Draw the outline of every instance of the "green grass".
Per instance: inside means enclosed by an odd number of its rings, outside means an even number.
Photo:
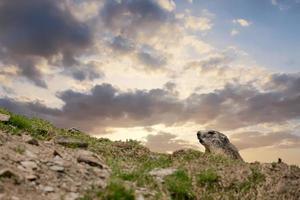
[[[115,179],[110,182],[104,190],[100,190],[99,188],[92,188],[86,192],[86,194],[79,200],[92,200],[96,199],[107,200],[133,200],[135,199],[135,195],[133,189],[127,188],[125,186],[123,182],[117,179]]]
[[[193,193],[192,186],[192,181],[185,170],[179,170],[174,173],[175,174],[170,175],[165,178],[165,184],[167,188],[170,193],[172,199],[175,200],[190,200],[195,199],[195,194]]]
[[[31,130],[32,126],[31,120],[26,117],[19,115],[13,115],[10,117],[9,124],[10,124],[20,129],[27,130]]]
[[[10,112],[7,110],[3,108],[0,108],[0,113],[3,114],[10,115]]]
[[[216,171],[212,169],[208,169],[204,171],[199,174],[196,175],[196,180],[198,185],[203,186],[207,186],[205,187],[211,188],[213,187],[218,183],[219,177]]]
[[[249,175],[245,181],[239,183],[235,183],[231,186],[230,186],[229,190],[235,190],[239,192],[243,193],[247,192],[253,188],[259,187],[258,186],[259,184],[265,181],[265,175],[261,173],[257,167],[253,167],[252,169],[251,167],[251,174]]]

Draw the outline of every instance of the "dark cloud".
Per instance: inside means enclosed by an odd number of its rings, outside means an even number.
[[[137,34],[143,34],[152,33],[158,30],[161,25],[165,23],[170,22],[174,19],[174,15],[170,12],[161,7],[156,1],[152,0],[142,0],[144,1],[136,0],[106,0],[104,5],[100,12],[103,21],[106,27],[110,28],[109,29],[118,33],[122,33],[127,35],[134,36]],[[148,34],[149,36],[152,34]]]
[[[107,126],[120,127],[147,126],[158,124],[162,124],[169,125],[183,123],[190,121],[197,123],[212,129],[222,130],[228,130],[255,125],[262,123],[284,123],[290,120],[299,119],[300,115],[300,98],[298,78],[293,77],[296,75],[283,75],[290,77],[290,81],[284,81],[280,87],[285,89],[262,91],[250,84],[243,85],[237,84],[230,84],[221,89],[202,94],[193,94],[187,98],[182,100],[173,92],[168,89],[155,89],[149,90],[121,91],[109,84],[96,85],[89,93],[81,93],[69,90],[60,93],[58,97],[65,103],[61,109],[61,121],[65,120],[69,123],[75,123],[80,127],[87,129],[91,129],[98,126],[107,127]],[[278,74],[274,74],[269,82],[278,81]]]
[[[49,108],[45,105],[40,102],[36,101],[37,102],[23,102],[17,101],[13,99],[7,98],[2,98],[1,97],[0,102],[1,107],[5,107],[6,108],[10,111],[15,113],[20,114],[26,115],[31,117],[36,116],[34,117],[39,117],[51,120],[57,117],[61,114],[61,111],[57,109]]]
[[[62,55],[62,62],[65,64],[72,64],[76,63],[76,55],[91,44],[92,36],[90,29],[85,24],[80,22],[73,16],[64,3],[64,1],[52,0],[13,0],[2,0],[0,3],[0,44],[2,47],[0,51],[0,60],[6,64],[13,64],[17,66],[21,69],[21,74],[34,82],[37,86],[45,87],[46,84],[38,67],[37,62],[37,58],[49,59],[54,56]]]
[[[91,63],[84,65],[65,68],[64,73],[67,74],[75,79],[75,80],[80,81],[92,81],[96,79],[101,79],[105,77],[105,75],[103,71],[97,68],[97,67],[92,61]]]
[[[146,69],[155,70],[162,69],[163,66],[166,65],[166,58],[162,57],[164,56],[159,55],[154,52],[144,51],[142,51],[138,53],[138,59],[141,63],[147,67]]]
[[[121,53],[125,53],[125,54],[133,52],[135,49],[136,48],[134,42],[124,37],[121,36],[117,36],[113,38],[110,44],[113,50],[114,50]]]
[[[164,153],[168,152],[172,152],[180,149],[189,148],[197,148],[198,146],[190,144],[190,143],[184,140],[180,139],[178,139],[176,135],[169,133],[160,131],[156,134],[149,134],[146,138],[145,146],[146,146],[152,150],[152,151]]]
[[[5,47],[8,52],[19,55],[35,55],[45,57],[53,56],[59,53],[69,53],[75,51],[76,49],[86,47],[91,41],[91,33],[87,26],[77,21],[63,4],[62,1],[52,0],[28,0],[24,1],[20,0],[16,0],[12,1],[8,0],[2,0],[0,6],[0,38],[1,44]]]
[[[230,137],[233,143],[241,150],[249,148],[257,148],[262,147],[273,146],[277,148],[299,148],[300,146],[300,137],[296,135],[290,133],[290,131],[287,131],[283,132],[272,132],[268,133],[254,132],[247,132],[235,134]]]
[[[65,104],[62,109],[62,111],[68,118],[72,120],[90,124],[90,126],[94,126],[94,123],[100,124],[104,126],[117,126],[122,127],[142,125],[151,125],[163,122],[166,123],[174,122],[176,117],[175,113],[181,113],[182,105],[166,91],[161,89],[155,89],[148,91],[139,90],[126,92],[122,92],[108,84],[102,84],[94,87],[89,94],[79,93],[69,90],[60,94],[59,97]]]
[[[41,72],[34,66],[32,62],[27,63],[23,62],[22,64],[22,68],[20,70],[21,74],[26,77],[28,78],[36,84],[34,85],[36,85],[43,88],[47,88],[47,84],[46,83],[42,78],[43,76]]]

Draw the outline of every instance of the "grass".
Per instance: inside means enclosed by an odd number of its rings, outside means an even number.
[[[174,173],[175,174],[170,175],[165,178],[165,184],[167,188],[170,193],[172,199],[175,200],[190,200],[195,199],[195,195],[192,189],[192,181],[185,170],[179,170]]]
[[[86,192],[86,194],[79,200],[92,200],[96,199],[107,200],[133,200],[135,199],[135,195],[133,189],[127,188],[126,187],[123,182],[117,179],[113,180],[112,180],[104,190],[101,190],[97,188],[92,188]]]
[[[261,173],[257,167],[252,167],[251,169],[251,173],[244,182],[241,182],[235,183],[231,186],[230,186],[229,190],[234,190],[243,193],[250,191],[253,188],[257,188],[259,184],[265,181],[265,175]]]
[[[209,188],[212,188],[218,183],[219,177],[216,171],[212,169],[208,169],[204,171],[199,174],[196,175],[196,178],[197,184],[201,186],[205,186]]]
[[[16,127],[20,129],[27,130],[28,130],[28,131],[32,129],[32,124],[31,120],[23,116],[19,115],[12,115],[9,121],[9,125],[10,123],[11,125]]]

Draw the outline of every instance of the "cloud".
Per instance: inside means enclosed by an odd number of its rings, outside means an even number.
[[[87,25],[77,20],[69,10],[64,1],[52,0],[30,0],[26,1],[18,0],[14,1],[4,0],[0,2],[0,44],[2,47],[0,51],[0,58],[4,64],[12,64],[19,67],[22,75],[32,81],[38,86],[42,87],[46,87],[46,83],[43,78],[43,74],[39,68],[39,63],[43,58],[50,62],[55,57],[61,56],[61,59],[64,65],[71,65],[75,63],[77,53],[91,45],[92,37],[91,31]]]
[[[285,131],[287,132],[270,132],[266,133],[258,132],[246,132],[235,134],[230,137],[233,143],[241,150],[249,148],[253,148],[266,147],[272,146],[278,148],[296,148],[300,146],[300,137],[296,135],[290,133],[290,131]]]
[[[156,50],[150,47],[145,47],[140,50],[137,55],[138,60],[147,67],[146,69],[154,70],[161,69],[167,64],[167,59]]]
[[[111,31],[116,34],[121,34],[134,38],[145,34],[149,37],[159,30],[162,25],[166,23],[171,23],[174,19],[173,12],[172,14],[171,9],[166,8],[166,5],[173,5],[169,3],[162,3],[162,1],[146,0],[142,1],[136,0],[119,0],[121,1],[113,0],[106,0],[103,7],[100,12],[105,27]]]
[[[195,17],[190,15],[190,16],[185,17],[185,25],[187,29],[190,29],[196,31],[206,31],[212,29],[213,25],[213,24],[209,18],[203,17]]]
[[[96,85],[87,93],[83,93],[69,90],[59,93],[58,97],[64,104],[60,110],[55,109],[55,113],[59,122],[65,125],[72,124],[87,130],[90,130],[96,127],[122,127],[149,126],[157,124],[164,124],[168,126],[181,123],[192,122],[199,124],[207,128],[222,130],[230,130],[254,125],[264,123],[283,123],[300,118],[300,91],[299,84],[300,76],[296,74],[274,74],[270,78],[263,91],[251,83],[244,84],[234,83],[228,84],[224,87],[208,93],[195,93],[184,99],[179,99],[176,92],[172,91],[173,86],[169,84],[169,88],[163,89],[122,91],[109,84]],[[26,107],[25,111],[33,108],[32,104],[17,103]],[[39,105],[35,112],[40,111],[43,105]],[[42,111],[51,111],[50,108],[44,107]],[[0,101],[0,106],[6,107],[7,103],[3,105]],[[49,112],[50,117],[54,112]],[[22,109],[19,105],[15,107]]]
[[[232,31],[230,33],[231,36],[235,36],[239,34],[239,31],[235,29],[232,29]]]
[[[248,21],[244,19],[239,18],[241,19],[234,19],[233,22],[235,24],[237,24],[243,27],[247,27],[251,25],[251,22]]]
[[[176,135],[166,132],[161,131],[156,134],[151,134],[147,135],[146,139],[145,146],[151,149],[152,151],[164,153],[171,152],[175,151],[179,149],[190,148],[197,148],[197,146],[195,145],[190,144],[189,142],[181,139],[178,139]]]

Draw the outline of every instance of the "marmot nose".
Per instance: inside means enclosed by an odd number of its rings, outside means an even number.
[[[199,132],[201,131],[197,132],[197,137],[199,138],[201,136],[201,132]]]

